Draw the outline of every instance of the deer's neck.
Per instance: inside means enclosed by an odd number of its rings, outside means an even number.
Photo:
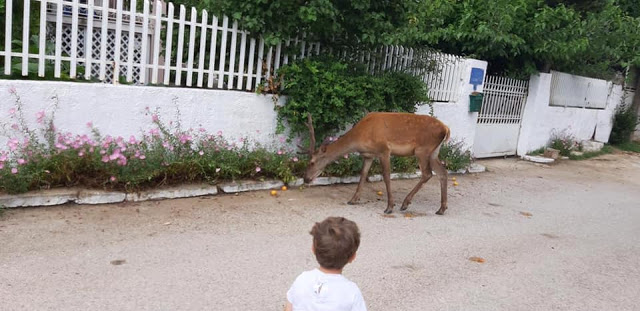
[[[351,138],[350,132],[347,132],[346,134],[339,138],[334,142],[326,147],[327,149],[327,155],[330,155],[330,160],[332,161],[345,154],[355,151],[357,146]]]

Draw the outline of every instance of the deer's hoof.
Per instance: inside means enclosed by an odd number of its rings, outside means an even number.
[[[359,200],[351,200],[346,203],[349,205],[355,205],[359,204]]]
[[[446,210],[446,208],[441,208],[435,213],[438,215],[444,215],[444,214]]]
[[[386,208],[388,209],[385,209],[384,214],[390,214],[394,211],[390,208]]]
[[[403,204],[400,209],[401,211],[405,211],[408,207],[410,203],[405,203],[407,204]]]

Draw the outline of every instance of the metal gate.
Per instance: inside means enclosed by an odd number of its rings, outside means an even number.
[[[484,97],[482,107],[478,117],[474,147],[474,157],[481,158],[514,155],[516,154],[522,116],[527,97],[528,87],[528,81],[495,76],[486,76],[484,87]]]

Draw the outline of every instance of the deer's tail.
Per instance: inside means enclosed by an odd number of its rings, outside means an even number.
[[[443,144],[447,142],[450,138],[450,130],[448,126],[444,126],[445,130],[444,136],[442,139],[440,143],[431,155],[431,159],[436,160],[440,157],[439,156],[440,150]]]

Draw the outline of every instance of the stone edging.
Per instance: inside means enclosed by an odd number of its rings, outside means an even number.
[[[286,184],[278,180],[268,180],[264,181],[238,181],[222,183],[217,185],[186,185],[162,189],[156,189],[132,193],[68,188],[62,189],[35,191],[17,195],[0,195],[0,208],[32,207],[43,206],[52,206],[70,203],[95,205],[128,202],[138,202],[154,200],[184,198],[218,194],[219,193],[234,193],[264,190],[279,189]],[[315,186],[358,183],[361,179],[358,175],[348,177],[318,177],[310,185]],[[391,173],[391,179],[415,179],[421,177],[421,171],[414,173]],[[473,164],[468,169],[469,173],[478,173],[486,171],[483,165]],[[372,175],[366,179],[370,182],[382,181],[382,175]],[[300,186],[304,183],[301,178],[287,185],[293,187]],[[468,170],[464,169],[456,172],[449,171],[449,174],[465,174]]]

